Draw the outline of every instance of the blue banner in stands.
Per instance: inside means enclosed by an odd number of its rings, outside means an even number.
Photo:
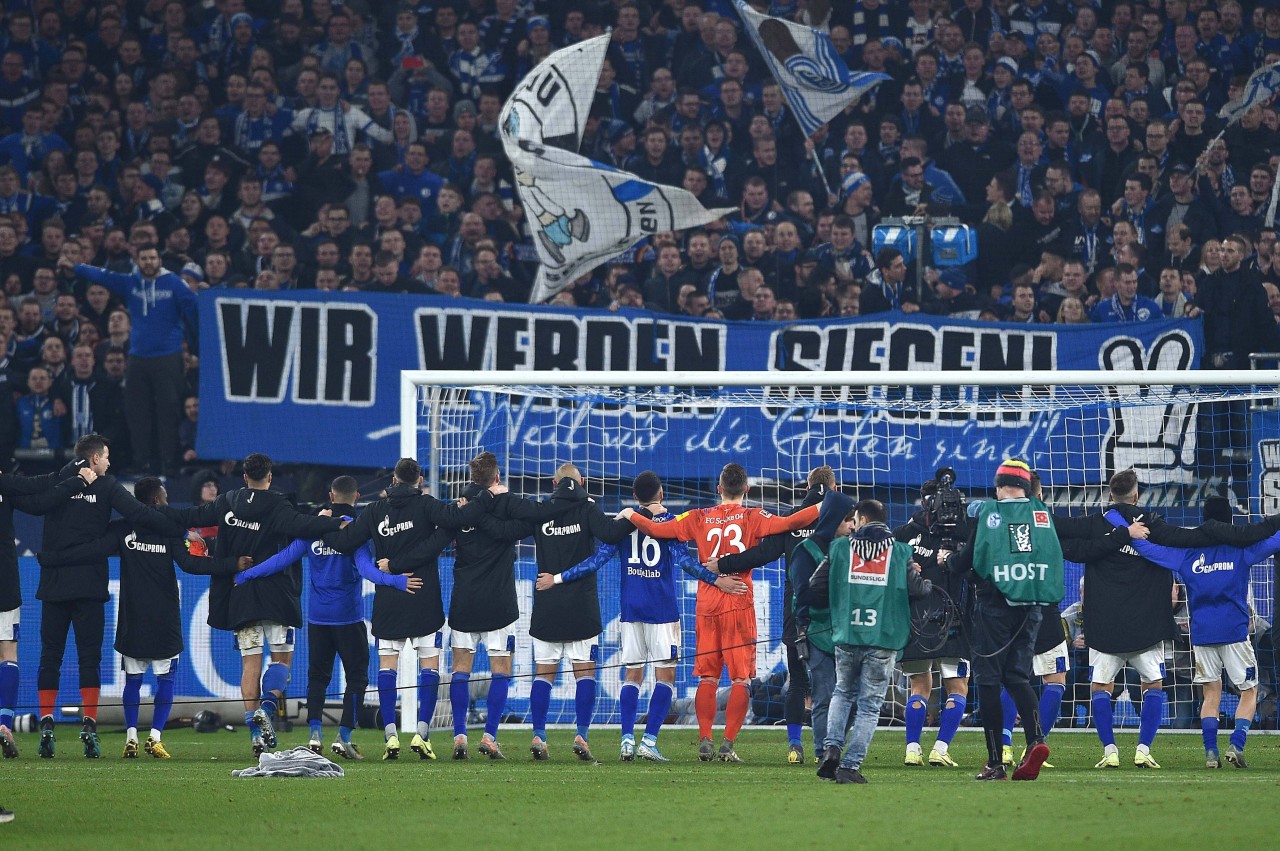
[[[752,470],[799,475],[839,454],[844,469],[874,470],[876,484],[919,484],[941,464],[957,467],[961,486],[987,485],[992,462],[1018,454],[1055,476],[1048,485],[1096,484],[1103,471],[1134,465],[1149,484],[1190,480],[1196,436],[1194,407],[1171,405],[1153,415],[1153,422],[1124,422],[1134,409],[1103,409],[1079,419],[1064,415],[1061,406],[1046,412],[975,415],[969,410],[942,410],[956,399],[939,397],[937,406],[910,413],[892,411],[893,389],[867,409],[798,417],[787,396],[786,371],[832,370],[861,376],[885,370],[1000,370],[1195,369],[1199,364],[1203,337],[1199,319],[1100,325],[1003,324],[900,314],[795,323],[711,322],[639,311],[604,312],[394,295],[300,292],[207,291],[201,295],[201,360],[199,454],[205,458],[238,458],[258,450],[279,461],[389,468],[398,456],[400,370],[564,370],[566,384],[574,372],[779,370],[778,405],[734,410],[734,440],[724,440],[729,424],[712,409],[684,415],[652,414],[644,425],[651,443],[641,447],[635,417],[621,412],[588,428],[587,443],[630,447],[618,475],[653,469],[665,476],[712,477],[730,459]],[[506,459],[509,473],[548,475],[585,440],[567,408],[521,409],[522,436],[502,440],[513,450],[537,437],[542,450],[531,460]],[[1042,394],[1043,388],[1011,388],[1004,392]]]

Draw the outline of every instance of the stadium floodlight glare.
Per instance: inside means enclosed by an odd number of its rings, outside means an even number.
[[[650,468],[663,477],[667,506],[675,511],[714,503],[717,471],[730,460],[744,465],[752,479],[747,503],[785,512],[800,499],[811,468],[829,464],[845,492],[884,501],[894,526],[906,523],[918,506],[919,486],[943,465],[956,469],[958,486],[972,498],[989,496],[994,467],[1006,456],[1023,457],[1041,474],[1049,506],[1065,514],[1095,511],[1103,504],[1110,475],[1132,466],[1143,484],[1146,503],[1179,525],[1197,525],[1203,497],[1223,492],[1248,505],[1254,446],[1266,435],[1249,435],[1248,404],[1280,398],[1280,371],[1140,370],[1120,371],[899,371],[868,373],[787,371],[733,372],[403,371],[401,399],[401,455],[420,460],[430,492],[442,499],[457,498],[468,477],[467,462],[481,451],[492,451],[513,494],[547,499],[555,467],[570,460],[582,470],[591,494],[608,514],[632,503],[629,485],[637,473]],[[783,567],[777,562],[755,573],[759,677],[782,671]],[[620,675],[609,667],[618,652],[617,565],[599,572],[603,621],[598,721],[612,721]],[[516,565],[522,613],[509,712],[518,714],[527,699],[531,669],[527,628],[534,572],[531,547],[521,544]],[[677,700],[692,695],[693,582],[680,587],[685,655],[677,674]],[[1169,713],[1179,720],[1195,711],[1189,672],[1184,689],[1176,676],[1169,687]],[[1271,571],[1255,567],[1255,598],[1264,617],[1271,617]],[[572,701],[556,694],[551,720],[572,720]],[[1078,598],[1079,566],[1069,566],[1064,607]],[[905,693],[898,682],[890,705],[895,718],[901,718]],[[401,692],[410,726],[415,712],[412,689]],[[1170,668],[1189,661],[1170,649]]]

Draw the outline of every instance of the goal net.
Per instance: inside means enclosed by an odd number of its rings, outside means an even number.
[[[660,474],[671,511],[715,504],[717,475],[727,462],[741,463],[751,476],[747,503],[785,514],[802,499],[811,469],[829,464],[841,488],[852,497],[881,499],[895,528],[908,522],[919,508],[919,487],[944,466],[955,470],[956,486],[972,499],[990,496],[994,467],[1007,456],[1025,458],[1042,476],[1046,502],[1062,515],[1095,511],[1105,503],[1107,479],[1115,472],[1133,467],[1143,486],[1143,502],[1175,524],[1197,525],[1207,496],[1226,496],[1240,515],[1259,515],[1262,506],[1253,470],[1258,435],[1249,433],[1252,414],[1275,403],[1279,374],[1272,372],[1056,372],[985,373],[731,373],[403,372],[401,454],[419,459],[435,496],[457,498],[468,478],[468,461],[481,451],[493,452],[513,494],[534,499],[549,498],[555,468],[570,460],[584,473],[589,492],[608,514],[632,503],[631,480],[644,469]],[[783,562],[755,571],[758,673],[751,692],[754,724],[774,724],[782,720],[785,679]],[[598,574],[603,623],[596,723],[616,723],[619,686],[619,566],[615,561]],[[526,717],[533,670],[528,629],[536,571],[532,541],[518,544],[517,571],[521,616],[508,716]],[[1168,647],[1167,724],[1198,727],[1198,702],[1185,633]],[[676,722],[693,724],[694,582],[682,577],[678,587],[683,636],[673,712]],[[1059,727],[1088,725],[1087,650],[1076,652]],[[1272,621],[1275,592],[1270,563],[1253,568],[1253,597],[1260,624]],[[1137,676],[1126,670],[1118,692],[1117,724],[1137,726]],[[573,722],[573,677],[565,671],[552,694],[551,721]],[[881,723],[901,723],[906,697],[906,678],[896,675]],[[1078,600],[1082,566],[1068,564],[1064,611]],[[1264,687],[1274,691],[1275,665],[1267,638],[1260,654]],[[452,586],[451,551],[441,559],[446,598]],[[937,690],[930,703],[930,722],[936,718]],[[1222,712],[1235,709],[1229,697]]]

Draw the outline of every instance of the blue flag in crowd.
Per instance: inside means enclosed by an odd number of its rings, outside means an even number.
[[[839,55],[826,33],[792,22],[760,14],[740,0],[735,0],[738,11],[755,46],[769,66],[806,135],[811,134],[867,91],[889,77],[883,74],[850,71]]]

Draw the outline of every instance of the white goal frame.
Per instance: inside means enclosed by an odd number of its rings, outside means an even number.
[[[893,371],[853,373],[818,371],[730,371],[726,372],[654,371],[620,372],[590,371],[444,371],[402,370],[401,375],[400,414],[400,455],[422,462],[428,493],[443,498],[438,443],[432,440],[430,457],[418,459],[420,431],[439,432],[441,425],[437,405],[426,424],[420,422],[423,398],[419,388],[428,388],[429,399],[439,399],[441,388],[456,387],[501,389],[549,386],[665,388],[828,387],[1038,387],[1055,386],[1129,388],[1158,386],[1181,387],[1255,387],[1253,394],[1280,400],[1280,369],[1250,370],[1086,370],[924,371]],[[410,733],[415,729],[417,713],[417,690],[410,686],[400,690],[402,731]],[[416,683],[419,666],[415,651],[407,646],[399,658],[400,683]],[[965,402],[951,402],[949,410],[966,410]],[[991,408],[974,402],[971,407],[975,412]]]
[[[643,371],[622,373],[598,371],[441,371],[407,370],[401,371],[400,416],[400,456],[416,458],[418,450],[419,387],[512,387],[570,385],[588,387],[752,387],[761,386],[828,387],[935,386],[939,387],[1046,386],[1056,385],[1109,387],[1174,386],[1272,386],[1275,396],[1280,399],[1280,369],[1261,370],[1138,370],[1116,371],[1093,370],[949,371],[891,371],[856,374],[820,371],[779,371],[677,372]],[[439,498],[438,466],[434,457],[425,460],[431,471],[428,477],[429,491]],[[439,422],[427,424],[427,430],[438,430]]]

